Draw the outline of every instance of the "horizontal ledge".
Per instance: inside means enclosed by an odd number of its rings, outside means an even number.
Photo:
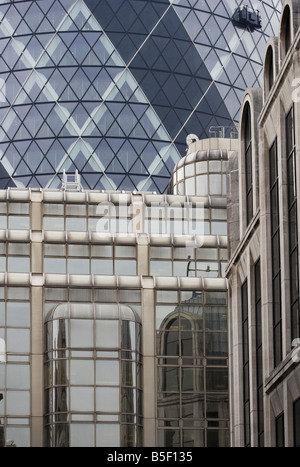
[[[153,289],[164,290],[184,290],[227,291],[227,280],[224,278],[208,278],[176,277],[148,276],[128,276],[106,275],[46,274],[16,273],[0,273],[0,286],[12,286],[21,287],[25,286],[54,287],[99,288],[110,289],[114,288],[127,289],[137,289],[150,288],[149,286],[153,284]]]

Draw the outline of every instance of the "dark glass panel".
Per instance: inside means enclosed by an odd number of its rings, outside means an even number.
[[[300,447],[300,399],[298,399],[293,405],[293,414],[294,432],[294,447]]]
[[[274,328],[274,363],[276,367],[281,361],[282,359],[282,329],[281,320]]]
[[[283,447],[285,446],[284,433],[284,415],[283,413],[277,417],[275,421],[275,425],[276,441],[276,447]]]

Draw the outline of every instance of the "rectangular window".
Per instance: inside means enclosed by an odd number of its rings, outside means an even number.
[[[249,224],[253,216],[253,185],[252,162],[252,140],[251,117],[250,107],[251,106],[247,105],[246,115],[244,127],[244,137],[245,165],[245,172],[246,194],[246,207],[247,225]]]
[[[285,446],[284,433],[284,413],[282,413],[275,419],[275,423],[276,443],[276,447],[283,447]]]
[[[243,351],[243,394],[244,402],[243,400],[244,412],[244,443],[245,447],[251,447],[250,430],[250,397],[249,374],[249,349],[248,326],[248,284],[246,279],[241,288],[242,320],[242,329]]]
[[[294,105],[286,116],[286,147],[287,169],[288,204],[289,239],[289,254],[290,276],[291,309],[292,340],[300,336],[299,317],[299,273],[298,250],[298,238],[297,215],[297,193],[296,174],[297,166],[296,155],[295,132],[294,109]]]
[[[280,234],[279,211],[279,192],[278,163],[277,139],[276,139],[271,147],[269,151],[270,181],[270,200],[271,222],[271,239],[272,275],[273,297],[273,334],[274,356],[274,366],[278,365],[282,359],[282,321],[281,298],[281,275],[280,252]]]
[[[258,437],[258,447],[264,447],[264,418],[263,395],[263,371],[262,348],[262,337],[261,294],[261,269],[260,260],[258,260],[254,267],[255,296],[255,312],[256,346],[256,369],[257,375],[257,415]]]
[[[300,447],[300,397],[298,400],[294,402],[293,407],[293,415],[294,433],[294,447]]]

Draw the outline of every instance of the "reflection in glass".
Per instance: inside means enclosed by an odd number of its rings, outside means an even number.
[[[30,327],[30,302],[10,302],[12,301],[6,303],[7,313],[7,326],[16,327]]]
[[[94,360],[78,360],[72,359],[70,363],[70,383],[73,385],[94,385]]]
[[[80,424],[72,423],[70,429],[70,436],[71,446],[84,447],[94,447],[94,425],[85,423],[86,424]]]
[[[227,424],[222,426],[228,435],[228,405],[224,400],[224,396],[228,401],[227,336],[226,328],[227,318],[227,309],[223,306],[224,301],[222,293],[216,292],[205,297],[207,293],[187,292],[181,292],[181,302],[177,306],[157,305],[156,312],[156,321],[157,335],[156,344],[158,360],[157,377],[157,408],[158,422],[160,427],[158,431],[158,442],[160,446],[207,446],[206,433],[208,425],[207,420],[210,414],[206,413],[205,406],[212,400],[218,422],[225,419]],[[220,304],[213,306],[204,306],[205,301]],[[156,295],[159,300],[164,296],[164,291]],[[213,362],[209,357],[215,357]],[[219,441],[222,446],[223,439]]]
[[[96,385],[104,385],[113,386],[120,385],[120,380],[119,367],[120,365],[118,360],[96,360]]]
[[[99,447],[117,447],[127,445],[126,442],[120,443],[120,428],[119,424],[110,424],[106,423],[105,425],[101,424],[96,424],[96,445]]]
[[[47,349],[50,360],[46,361],[45,368],[47,386],[54,389],[46,390],[46,409],[48,414],[54,413],[54,419],[59,424],[53,425],[50,417],[47,429],[48,446],[84,446],[88,445],[103,446],[137,446],[142,444],[141,430],[142,402],[140,387],[141,364],[139,364],[141,347],[139,317],[128,306],[111,303],[98,304],[70,303],[57,305],[46,317]],[[84,427],[82,434],[80,439],[80,427]],[[75,421],[83,423],[77,425]]]

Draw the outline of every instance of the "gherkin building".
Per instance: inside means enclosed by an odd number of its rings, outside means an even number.
[[[0,189],[12,186],[27,187],[60,188],[63,171],[69,173],[80,172],[82,188],[89,190],[128,190],[165,192],[174,166],[186,152],[186,136],[194,132],[199,138],[210,137],[218,127],[232,130],[238,123],[241,98],[246,88],[259,86],[265,47],[268,37],[277,34],[282,0],[248,1],[246,7],[238,0],[69,0],[1,1],[0,7]],[[237,17],[238,12],[246,13],[246,17]]]

